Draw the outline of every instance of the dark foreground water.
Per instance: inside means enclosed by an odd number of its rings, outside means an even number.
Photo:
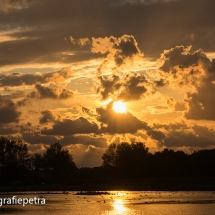
[[[64,194],[61,192],[41,193],[43,194],[29,192],[25,193],[1,194],[0,198],[11,198],[12,196],[16,196],[16,198],[45,198],[47,204],[29,204],[24,206],[20,205],[4,205],[0,206],[0,214],[8,214],[25,215],[29,214],[34,215],[107,215],[179,215],[215,215],[215,192],[199,192],[195,191],[185,192],[167,192],[159,191],[155,192],[133,191],[112,191],[107,195],[75,195],[76,192],[69,192],[68,194]]]

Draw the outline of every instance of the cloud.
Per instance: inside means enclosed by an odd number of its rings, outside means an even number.
[[[168,84],[169,84],[169,82],[162,78],[159,80],[155,80],[154,83],[156,87],[162,87]]]
[[[12,125],[8,126],[7,125],[2,123],[2,125],[0,122],[0,135],[9,135],[18,133],[18,129],[17,131],[16,126],[10,126]]]
[[[51,88],[43,86],[39,84],[38,83],[35,87],[37,91],[35,91],[31,92],[28,96],[29,98],[44,99],[51,99],[55,100],[57,99],[59,100],[68,99],[73,97],[73,92],[66,89],[56,88]]]
[[[152,93],[148,91],[150,90],[150,85],[148,80],[144,74],[126,74],[126,76],[124,78],[124,82],[122,86],[122,90],[119,95],[118,98],[124,100],[136,100],[141,99],[142,96],[148,92],[150,93]]]
[[[77,134],[86,134],[95,133],[98,131],[98,127],[97,124],[89,122],[88,120],[82,117],[79,118],[75,120],[66,119],[62,121],[55,121],[55,123],[51,129],[46,128],[41,131],[41,134],[50,135],[59,135],[63,136]]]
[[[90,39],[88,38],[79,38],[78,40],[74,39],[71,35],[70,37],[70,41],[74,44],[77,44],[82,47],[83,46],[90,45],[91,43]]]
[[[6,99],[0,96],[0,124],[3,123],[7,124],[10,123],[14,122],[18,123],[19,121],[19,120],[21,113],[17,110],[17,106],[14,104],[12,100],[8,99]]]
[[[24,106],[28,106],[32,105],[31,100],[29,98],[26,98],[22,99],[18,101],[16,102],[18,103],[16,103],[18,107]]]
[[[55,143],[60,141],[60,138],[55,137],[57,136],[46,135],[42,135],[38,133],[34,132],[36,133],[23,133],[22,135],[22,139],[26,142],[32,145],[37,144],[46,144],[51,145],[49,144]]]
[[[163,146],[168,147],[184,147],[182,146],[189,147],[195,147],[204,148],[212,146],[215,146],[215,141],[209,138],[203,136],[199,136],[198,134],[191,132],[177,131],[173,131],[167,135],[162,144]],[[215,132],[213,132],[213,138],[215,138]]]
[[[54,121],[56,118],[51,111],[47,110],[41,112],[42,116],[39,120],[39,123],[42,124],[49,123],[50,122],[54,122]]]
[[[132,4],[137,5],[144,4],[146,5],[158,3],[166,3],[174,1],[179,1],[177,0],[122,0],[118,1],[115,5],[120,6],[118,5],[128,4]]]
[[[106,139],[101,137],[93,137],[86,135],[70,135],[61,137],[52,135],[42,135],[38,133],[23,133],[22,136],[23,140],[29,143],[30,144],[46,144],[51,145],[49,144],[57,142],[59,143],[63,146],[69,146],[73,145],[80,144],[84,146],[88,146],[90,145],[96,147],[103,148],[107,148],[108,144]]]
[[[24,98],[26,96],[26,93],[22,90],[18,90],[14,91],[9,89],[4,89],[3,91],[5,94],[1,96],[4,99],[10,100],[14,101],[13,100],[21,99],[15,104],[18,106],[22,106],[22,103],[24,103],[28,101],[24,101],[25,99],[22,100],[23,99],[20,98]],[[8,94],[9,93],[11,94]]]
[[[0,86],[4,87],[7,86],[15,86],[30,85],[34,84],[38,82],[41,83],[45,83],[45,80],[42,75],[36,74],[26,74],[22,75],[18,73],[12,73],[14,74],[6,75],[1,75],[0,78]]]
[[[144,99],[141,107],[145,108],[151,103],[148,108],[165,108],[162,100],[159,106],[155,100],[151,101],[149,96],[153,91],[152,87],[159,87],[160,92],[165,92],[175,100],[168,99],[169,105],[177,111],[184,111],[186,118],[198,120],[214,120],[215,101],[213,96],[215,79],[214,74],[215,62],[208,59],[205,53],[214,51],[215,45],[214,32],[214,0],[180,0],[176,1],[154,0],[95,0],[91,1],[81,0],[48,1],[30,0],[31,1],[0,0],[0,24],[1,28],[0,39],[0,61],[1,71],[8,73],[0,74],[0,85],[4,95],[1,99],[0,114],[2,133],[14,133],[18,128],[12,127],[19,121],[21,114],[17,108],[23,110],[24,117],[28,117],[28,111],[25,106],[30,104],[31,98],[40,99],[55,99],[55,104],[59,99],[70,98],[74,95],[69,90],[55,87],[52,83],[56,86],[61,82],[66,82],[74,75],[68,67],[68,73],[60,71],[44,73],[31,73],[26,68],[35,67],[47,67],[67,65],[77,62],[81,65],[83,60],[96,59],[89,70],[93,71],[94,65],[103,60],[98,72],[113,73],[106,77],[101,73],[97,74],[97,82],[96,89],[103,99],[108,99],[130,101]],[[213,131],[201,128],[201,132],[193,126],[183,125],[175,125],[153,128],[130,113],[120,114],[115,113],[111,108],[97,108],[97,118],[101,127],[95,125],[92,133],[125,134],[129,132],[135,132],[140,130],[149,137],[167,145],[189,145],[189,137],[193,140],[193,145],[201,145],[209,136],[213,137]],[[74,119],[64,119],[56,118],[55,113],[50,111],[44,111],[38,116],[39,112],[30,118],[32,122],[40,122],[43,127],[49,124],[44,131],[61,134],[65,132],[68,136],[61,137],[48,134],[44,135],[38,134],[38,142],[47,142],[64,139],[64,144],[69,144],[69,139],[73,144],[93,145],[94,137],[72,134],[76,132],[81,132],[81,128],[75,126],[83,123],[87,127],[86,132],[95,124],[90,121],[84,122],[79,123]],[[128,70],[127,65],[135,62],[138,66],[139,62],[135,60],[143,57],[142,50],[147,58],[157,59],[164,49],[170,49],[163,53],[160,59],[160,76],[153,84],[153,79],[147,79],[143,74],[129,73],[123,73],[124,68]],[[15,90],[17,86],[21,89],[25,89],[25,93],[6,91],[6,87]],[[90,98],[90,104],[96,95],[83,94],[82,98]],[[170,86],[178,90],[180,97],[168,90]],[[86,112],[91,119],[95,116],[90,107]],[[35,86],[34,92],[26,96],[30,86]],[[58,108],[65,108],[71,105],[60,102]],[[20,71],[19,66],[26,69],[21,73],[8,74],[12,72]],[[47,109],[53,107],[53,102],[44,104]],[[103,145],[102,139],[101,144],[95,141],[95,147]],[[73,117],[73,113],[67,111],[66,115]],[[184,92],[186,98],[183,102],[181,97]],[[71,84],[75,88],[76,78]],[[89,102],[83,100],[83,105],[89,104]],[[140,106],[136,107],[132,110],[140,110]],[[9,71],[12,65],[15,71]],[[89,152],[93,152],[94,148],[89,148]],[[40,101],[32,100],[33,104]],[[7,103],[6,108],[1,106]],[[199,50],[200,46],[205,52]],[[75,38],[69,38],[70,34]],[[181,43],[184,46],[176,46]],[[192,43],[193,49],[189,48]],[[192,6],[192,17],[190,10]],[[87,71],[82,72],[87,75]],[[176,101],[176,97],[181,99]],[[72,44],[74,41],[77,45]],[[75,113],[77,117],[79,113]]]
[[[7,95],[9,98],[14,99],[20,98],[25,96],[26,95],[24,91],[20,90],[17,90],[13,92],[9,95]],[[8,90],[9,92],[11,91],[9,90]]]
[[[176,47],[165,51],[161,56],[159,60],[160,66],[160,73],[168,80],[169,86],[174,87],[178,90],[185,92],[186,97],[183,102],[175,102],[175,110],[184,110],[189,109],[185,112],[185,116],[187,119],[204,120],[214,120],[215,118],[213,111],[215,107],[215,99],[214,95],[215,87],[215,60],[210,60],[202,50],[198,50],[191,53],[191,47],[178,46]]]
[[[84,146],[79,146],[75,148],[75,152],[72,154],[75,162],[78,166],[79,167],[94,167],[101,166],[102,164],[102,156],[106,149],[104,148],[98,148],[93,146],[93,145],[86,146],[82,145]]]
[[[0,87],[10,87],[27,85],[42,84],[51,82],[56,83],[63,82],[72,77],[73,75],[72,71],[68,68],[64,68],[58,71],[40,74],[41,73],[30,74],[26,74],[14,73],[7,75],[0,75]]]
[[[186,123],[185,121],[181,121],[183,122],[178,122],[166,124],[156,123],[155,125],[154,123],[152,127],[156,129],[160,129],[162,128],[168,131],[169,129],[169,131],[174,130],[184,130],[189,128],[189,127]]]
[[[188,119],[203,120],[215,120],[215,112],[214,114],[215,106],[215,98],[214,94],[215,90],[215,86],[212,82],[212,81],[207,80],[199,87],[197,92],[195,93],[188,93],[187,96],[188,98],[184,101],[186,101],[189,107],[188,111],[185,113],[185,117]],[[214,75],[214,79],[215,81],[215,77]]]
[[[215,98],[214,94],[215,88],[215,59],[212,59],[214,60],[208,62],[207,67],[205,67],[205,70],[207,75],[203,78],[201,83],[200,85],[196,87],[196,92],[187,92],[187,95],[185,101],[188,107],[188,111],[185,113],[185,117],[188,119],[203,120],[214,120],[215,118],[214,110],[215,106]]]
[[[187,110],[187,106],[185,102],[176,102],[174,107],[175,109],[175,111],[183,111]]]
[[[140,120],[134,116],[129,112],[123,114],[119,113],[116,113],[112,108],[113,103],[109,103],[106,107],[102,107],[96,108],[97,116],[97,120],[102,123],[101,124],[101,128],[100,132],[102,133],[117,134],[132,133],[136,133],[137,131],[142,129],[146,130],[150,129],[146,122],[144,122]]]
[[[154,130],[150,130],[146,132],[148,133],[147,134],[153,139],[160,141],[162,141],[166,136],[163,132]]]
[[[10,10],[19,9],[28,5],[26,5],[26,0],[0,0],[0,11],[8,12]]]
[[[193,129],[197,136],[199,136],[203,138],[208,139],[215,142],[215,131],[212,129],[205,126],[194,125],[193,128]]]
[[[60,142],[64,145],[77,144],[81,144],[86,146],[90,146],[89,145],[101,148],[107,148],[108,146],[107,139],[102,137],[93,137],[86,135],[75,135],[71,136],[64,136]]]
[[[160,65],[159,69],[165,72],[176,73],[181,69],[182,70],[186,68],[188,68],[192,66],[196,66],[202,61],[208,61],[209,63],[209,60],[205,54],[202,50],[198,50],[193,53],[190,53],[191,49],[191,46],[187,47],[181,46],[177,46],[174,48],[169,49],[171,50],[165,50],[163,54],[161,54],[161,56],[159,60]]]
[[[80,61],[96,57],[90,51],[80,50],[64,39],[67,35],[71,35],[75,38],[104,38],[110,35],[122,35],[126,32],[135,36],[138,41],[138,46],[147,56],[156,59],[164,49],[175,46],[179,44],[190,45],[190,39],[187,35],[195,34],[195,41],[192,43],[195,49],[201,47],[207,52],[213,52],[215,47],[214,32],[214,23],[213,14],[214,0],[208,0],[202,1],[190,0],[184,1],[180,0],[176,1],[154,0],[130,0],[126,1],[104,0],[96,0],[91,3],[85,0],[64,0],[63,5],[61,0],[49,1],[46,0],[42,1],[34,0],[28,1],[1,0],[1,9],[10,11],[8,13],[0,13],[1,31],[4,37],[13,38],[14,41],[0,42],[0,53],[2,57],[0,60],[0,66],[35,63],[48,63],[53,62],[70,63],[76,61]],[[65,55],[69,51],[75,53],[74,55]],[[190,4],[192,7],[192,17],[190,14]],[[78,29],[74,32],[70,29]],[[169,20],[168,17],[175,17]],[[183,18],[181,16],[183,10]],[[117,7],[112,6],[117,4]],[[10,10],[10,7],[15,9]]]
[[[101,38],[92,38],[92,47],[91,52],[96,53],[107,54],[107,58],[114,61],[116,65],[116,66],[120,66],[125,63],[126,63],[127,60],[133,61],[134,57],[143,57],[143,54],[138,47],[138,44],[134,36],[130,35],[123,35],[122,37],[118,38],[112,36],[108,38],[109,37]]]
[[[107,76],[100,76],[97,78],[98,82],[97,86],[96,84],[96,89],[97,93],[101,94],[103,100],[105,100],[109,98],[111,98],[115,100],[121,100],[128,101],[141,99],[142,96],[147,93],[152,93],[152,89],[150,89],[150,84],[148,80],[144,74],[132,73],[125,73],[127,74],[118,75],[120,74],[115,74]]]
[[[203,80],[208,74],[211,65],[211,61],[207,57],[206,55],[201,49],[191,53],[191,46],[187,47],[181,46],[177,46],[168,50],[165,50],[158,61],[159,68],[161,76],[166,78],[166,83],[172,84],[170,85],[176,87],[183,87],[183,89],[188,91],[192,90],[191,87],[194,87],[194,91],[200,85]],[[163,78],[157,82],[162,86],[164,83]]]
[[[158,136],[157,140],[159,141],[158,144],[165,147],[190,147],[205,148],[213,146],[215,146],[215,132],[214,130],[209,128],[209,127],[197,125],[190,125],[185,123],[187,122],[182,122],[178,123],[162,124],[157,124],[153,125],[153,129],[157,129],[161,130],[164,135],[164,136],[160,133],[156,133]]]

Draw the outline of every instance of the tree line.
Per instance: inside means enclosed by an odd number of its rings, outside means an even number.
[[[37,153],[33,154],[29,153],[27,145],[22,140],[17,138],[9,139],[5,137],[0,137],[0,180],[7,181],[19,181],[28,180],[29,172],[36,174],[41,171],[48,172],[52,172],[53,178],[57,181],[65,181],[77,168],[69,151],[62,148],[62,146],[58,143],[51,144],[42,155]]]
[[[148,148],[142,143],[138,142],[130,144],[125,142],[118,144],[110,144],[108,148],[102,157],[103,161],[103,166],[108,170],[112,176],[129,178],[148,177],[215,177],[215,149],[207,149],[196,151],[190,154],[187,154],[183,151],[175,151],[171,149],[166,148],[162,151],[155,152],[154,154],[150,153]]]
[[[111,143],[101,158],[103,162],[100,168],[105,175],[105,177],[114,178],[124,178],[165,177],[215,177],[215,149],[194,151],[192,154],[187,154],[182,151],[176,151],[166,148],[162,151],[150,153],[148,148],[141,142],[131,143],[123,142],[119,144]],[[30,154],[27,145],[21,139],[15,138],[10,139],[5,137],[0,137],[0,182],[32,180],[28,178],[33,175],[40,175],[42,172],[47,173],[51,173],[53,178],[56,182],[62,182],[67,181],[75,176],[79,175],[79,178],[85,176],[80,176],[79,172],[82,168],[78,168],[73,160],[72,155],[58,143],[54,143],[49,146],[43,154]],[[92,177],[98,177],[101,171],[97,171]]]

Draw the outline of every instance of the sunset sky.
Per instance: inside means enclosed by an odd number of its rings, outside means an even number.
[[[0,0],[0,136],[18,136],[27,144],[30,152],[43,153],[50,144],[58,142],[72,153],[74,160],[78,167],[86,167],[100,166],[102,162],[102,155],[110,143],[131,142],[141,141],[148,147],[150,152],[161,150],[166,147],[191,153],[196,150],[215,148],[215,58],[215,0],[210,0]]]

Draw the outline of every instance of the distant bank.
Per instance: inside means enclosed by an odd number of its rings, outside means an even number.
[[[114,179],[98,180],[94,179],[94,180],[90,179],[82,180],[74,180],[67,183],[62,184],[60,183],[54,182],[47,184],[43,184],[27,185],[16,183],[18,184],[0,184],[0,192],[11,192],[34,191],[78,191],[109,191],[113,190],[148,191],[158,191],[156,190],[163,191],[215,191],[215,177],[193,177],[189,178],[154,178],[132,179]]]

